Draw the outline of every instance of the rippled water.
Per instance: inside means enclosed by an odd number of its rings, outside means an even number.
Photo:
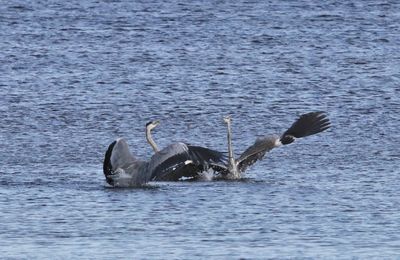
[[[201,258],[253,259],[276,258],[400,258],[400,239],[399,115],[400,109],[400,6],[397,1],[321,1],[317,4],[312,1],[187,1],[183,2],[149,1],[11,1],[0,4],[0,102],[0,140],[1,144],[0,195],[0,253],[1,257],[38,259],[47,258]],[[275,150],[249,170],[244,181],[151,183],[144,189],[113,189],[106,185],[102,171],[102,160],[108,144],[123,135],[139,158],[149,158],[153,152],[144,139],[144,125],[149,120],[160,119],[162,123],[155,131],[155,139],[161,148],[178,140],[226,151],[226,136],[222,118],[226,113],[233,116],[235,152],[240,153],[260,135],[283,132],[300,114],[316,110],[326,110],[334,126],[329,131],[302,140],[292,145]]]

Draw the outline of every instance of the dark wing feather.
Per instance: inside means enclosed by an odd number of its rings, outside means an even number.
[[[330,122],[325,113],[320,111],[318,112],[313,112],[301,115],[292,125],[289,129],[285,131],[281,137],[275,136],[267,136],[262,138],[258,138],[254,144],[245,150],[237,160],[238,169],[242,172],[249,166],[253,164],[264,157],[266,153],[282,144],[284,145],[292,143],[296,138],[300,138],[315,134],[324,131],[330,127]]]
[[[176,181],[184,177],[189,178],[193,178],[198,177],[198,173],[205,171],[213,167],[213,165],[226,165],[226,156],[217,151],[202,147],[196,146],[192,146],[181,143],[171,145],[159,152],[163,153],[162,158],[155,159],[154,163],[151,163],[152,179],[158,181]],[[156,153],[153,157],[157,157]]]
[[[107,183],[111,185],[113,185],[113,181],[111,177],[110,177],[113,173],[113,167],[111,163],[111,159],[112,151],[116,143],[116,141],[113,141],[109,146],[105,154],[105,156],[103,164],[103,172],[106,178]]]
[[[285,131],[281,137],[282,144],[288,144],[293,142],[295,138],[299,138],[304,137],[318,133],[324,131],[330,127],[330,122],[325,113],[326,112],[319,111],[317,112],[312,112],[305,114],[301,115],[292,125],[289,129]]]
[[[195,164],[190,164],[184,163],[188,161],[189,156],[185,153],[180,153],[168,158],[160,164],[156,166],[156,167],[152,172],[152,180],[159,181],[177,181],[183,177],[195,177],[197,174],[197,170],[193,169]]]

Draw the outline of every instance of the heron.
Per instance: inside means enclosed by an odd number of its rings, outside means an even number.
[[[326,113],[322,111],[318,111],[316,112],[312,112],[301,115],[282,135],[267,135],[263,137],[257,138],[254,144],[250,146],[237,158],[234,157],[234,154],[232,142],[232,118],[228,115],[223,119],[227,127],[228,159],[226,164],[216,170],[223,177],[229,179],[239,179],[247,168],[263,158],[267,152],[271,151],[274,148],[293,143],[296,139],[316,134],[324,131],[330,128],[330,122],[326,115]]]
[[[310,112],[302,115],[280,136],[275,134],[257,138],[254,144],[250,146],[237,158],[235,159],[232,142],[232,119],[230,115],[223,118],[223,119],[227,127],[228,159],[224,158],[223,162],[211,162],[209,169],[215,170],[212,178],[223,179],[240,179],[247,168],[264,157],[266,153],[270,151],[274,148],[293,143],[296,139],[312,135],[327,130],[330,126],[330,122],[325,113],[326,112],[319,111],[315,112]],[[167,180],[169,181],[178,180],[186,176],[179,176],[179,172],[175,171],[158,176],[154,176],[153,178],[160,181]],[[146,137],[149,143],[152,147],[155,153],[157,153],[158,149],[156,144],[151,136],[151,130],[155,128],[159,123],[146,127]],[[186,170],[181,172],[187,173],[186,177],[196,178],[199,172],[190,171],[190,164]]]
[[[154,153],[148,161],[140,160],[133,155],[130,150],[127,141],[123,138],[118,138],[110,144],[105,154],[103,165],[103,170],[107,183],[115,187],[126,187],[139,186],[147,183],[152,180],[177,180],[183,177],[195,177],[198,173],[209,170],[208,169],[226,164],[226,157],[223,153],[210,149],[199,146],[195,146],[180,142],[171,144],[160,150],[158,148],[151,136],[151,130],[159,124],[158,120],[146,123],[146,139],[153,149]]]

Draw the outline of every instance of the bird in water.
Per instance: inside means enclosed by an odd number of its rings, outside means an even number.
[[[330,122],[325,112],[312,112],[302,115],[294,122],[290,128],[280,135],[268,135],[257,139],[254,144],[250,146],[237,158],[235,159],[232,142],[232,118],[229,116],[224,117],[224,121],[227,126],[228,156],[228,160],[224,160],[217,162],[211,162],[209,169],[215,170],[212,178],[219,179],[240,179],[247,168],[264,157],[266,153],[270,151],[274,148],[293,143],[296,139],[316,134],[326,130],[330,127]],[[179,176],[180,172],[176,171],[162,174],[162,176],[155,175],[153,178],[160,181],[166,180],[170,181],[179,180],[183,177],[190,177],[195,179],[199,177],[199,172],[193,172],[190,175],[190,164],[185,169],[186,176]],[[146,137],[150,137],[149,143],[153,148],[156,153],[158,150],[150,132],[154,128],[147,128]]]
[[[282,135],[268,135],[263,137],[257,138],[254,144],[250,146],[237,158],[234,157],[234,154],[232,142],[232,130],[231,128],[232,120],[230,116],[223,117],[227,127],[228,155],[228,160],[226,164],[221,167],[216,167],[214,168],[220,176],[220,178],[233,179],[240,179],[247,168],[265,156],[265,154],[275,148],[293,143],[296,139],[316,134],[325,131],[330,127],[330,122],[325,113],[320,111],[318,112],[312,112],[301,115]]]
[[[180,142],[169,145],[160,151],[151,136],[151,130],[159,124],[159,121],[150,121],[146,126],[146,138],[148,142],[152,147],[155,153],[152,156],[149,161],[138,160],[131,152],[125,139],[119,138],[110,144],[105,154],[103,165],[103,170],[107,183],[115,187],[129,187],[142,185],[152,180],[162,180],[166,181],[177,180],[183,177],[191,177],[196,176],[201,172],[206,171],[210,168],[226,164],[226,156],[221,152],[198,146],[194,146]]]

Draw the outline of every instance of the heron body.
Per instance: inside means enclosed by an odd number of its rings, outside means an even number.
[[[226,163],[211,163],[209,168],[213,169],[215,174],[210,178],[225,179],[240,179],[247,168],[263,158],[268,152],[275,148],[293,143],[296,139],[319,133],[326,130],[330,127],[330,122],[325,113],[325,112],[317,111],[319,112],[312,112],[301,115],[282,135],[273,134],[257,138],[253,145],[249,146],[238,158],[235,158],[232,141],[232,118],[229,116],[224,117],[224,121],[227,127],[228,160],[224,160]],[[191,163],[182,170],[177,170],[167,174],[158,175],[152,178],[156,180],[178,180],[185,177],[195,178],[199,172],[195,169]],[[154,141],[151,137],[151,129],[146,132],[146,137],[155,152],[157,147]]]
[[[251,145],[237,158],[235,158],[232,142],[232,120],[230,116],[223,118],[227,126],[228,161],[223,153],[203,147],[190,145],[183,143],[176,143],[159,150],[151,135],[151,130],[155,128],[160,122],[156,121],[149,122],[146,126],[146,139],[154,151],[153,155],[149,161],[143,161],[136,158],[130,151],[127,142],[122,137],[111,143],[105,155],[103,169],[107,183],[113,186],[124,187],[140,185],[144,184],[152,180],[159,181],[175,181],[187,178],[197,178],[202,173],[210,169],[214,170],[215,176],[219,178],[228,179],[240,179],[247,168],[263,158],[266,153],[277,147],[287,145],[292,143],[297,139],[322,132],[330,128],[330,122],[324,112],[311,112],[300,116],[282,135],[269,135],[259,138]]]
[[[110,144],[106,152],[103,164],[103,170],[107,183],[115,187],[128,187],[142,185],[152,180],[177,180],[182,177],[191,177],[195,176],[199,173],[207,170],[214,165],[221,165],[225,164],[225,156],[221,153],[204,147],[194,146],[183,143],[174,143],[160,150],[158,148],[151,136],[151,129],[158,125],[159,121],[154,121],[146,124],[146,139],[152,147],[155,152],[152,156],[149,161],[143,161],[136,158],[131,152],[125,139],[119,138]]]
[[[256,139],[255,143],[247,148],[238,158],[234,158],[232,143],[231,116],[224,117],[224,121],[227,125],[228,152],[229,156],[228,164],[218,168],[218,172],[223,178],[234,179],[240,178],[247,168],[264,157],[266,153],[270,151],[274,148],[293,143],[296,139],[316,134],[324,131],[330,128],[330,122],[325,113],[325,112],[317,111],[319,112],[312,112],[302,115],[281,135],[269,135]]]

